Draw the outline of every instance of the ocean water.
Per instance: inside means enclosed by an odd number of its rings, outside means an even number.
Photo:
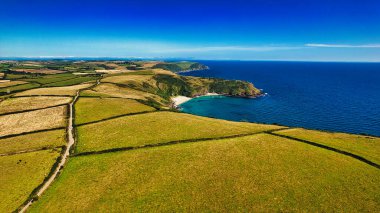
[[[380,136],[380,63],[333,63],[311,62],[253,62],[231,61],[203,61],[211,70],[195,71],[181,74],[194,76],[246,80],[251,82],[258,88],[263,90],[267,95],[263,97],[252,99],[215,96],[195,98],[181,105],[182,111],[193,114],[236,121],[246,121],[271,124],[275,123],[287,126],[343,132],[368,134]]]

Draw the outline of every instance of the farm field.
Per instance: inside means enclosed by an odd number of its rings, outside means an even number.
[[[0,103],[0,114],[15,112],[29,110],[37,109],[42,108],[54,106],[65,104],[67,104],[73,99],[69,97],[51,97],[41,96],[37,96],[35,97],[25,97],[13,98],[7,99],[1,102]]]
[[[62,87],[44,88],[33,89],[15,94],[15,97],[24,96],[42,96],[47,95],[66,96],[75,96],[75,95],[78,90],[87,88],[93,85],[94,84],[80,84],[78,85]]]
[[[213,119],[197,116],[182,113],[168,112],[155,112],[153,113],[127,116],[109,120],[98,123],[81,126],[78,127],[78,144],[76,148],[77,152],[99,151],[109,149],[138,146],[184,140],[206,138],[214,138],[226,136],[245,134],[277,129],[282,128],[280,126],[235,122]],[[96,130],[97,134],[93,134]]]
[[[127,99],[113,98],[79,98],[75,105],[76,112],[75,115],[75,123],[80,124],[97,121],[108,118],[116,116],[128,114],[141,112],[154,111],[155,109],[140,103],[134,100]]]
[[[0,137],[10,135],[23,133],[41,130],[50,129],[54,128],[65,127],[67,114],[66,113],[66,106],[59,106],[57,107],[51,108],[33,111],[7,115],[0,116]]]
[[[28,82],[20,81],[15,81],[1,82],[0,80],[0,88],[8,87],[18,85],[27,83]]]
[[[49,150],[44,150],[42,151],[6,156],[0,156],[0,168],[1,172],[0,179],[0,208],[2,212],[11,212],[18,208],[21,204],[27,200],[32,193],[34,189],[40,185],[49,173],[53,165],[60,154],[60,150],[55,151]]]
[[[289,140],[265,134],[222,140],[173,145],[153,148],[78,157],[73,157],[57,181],[37,203],[31,208],[31,212],[82,211],[107,211],[111,205],[113,211],[156,211],[163,212],[204,211],[217,212],[240,211],[297,211],[301,209],[307,209],[311,211],[327,211],[333,209],[344,209],[348,211],[376,211],[379,204],[380,171],[351,158],[326,150]]]
[[[36,83],[27,83],[25,84],[21,84],[13,86],[0,88],[0,95],[8,94],[31,89],[39,87],[40,85]]]
[[[0,212],[18,211],[25,206],[26,212],[238,212],[328,212],[333,211],[356,212],[377,212],[380,205],[380,137],[325,132],[274,125],[229,121],[186,114],[175,108],[171,98],[177,96],[193,97],[217,90],[222,94],[243,97],[255,97],[259,90],[250,83],[242,81],[180,76],[174,72],[189,69],[205,68],[200,64],[189,62],[123,61],[48,61],[0,62],[7,80],[27,82],[23,84],[1,88],[0,91],[15,87],[25,87],[20,90],[2,93],[0,99],[0,170]],[[50,69],[64,72],[59,74],[19,73],[11,72],[10,69]],[[102,74],[97,74],[96,70],[107,70]],[[115,69],[123,72],[114,73]]]
[[[380,138],[368,136],[357,135],[341,133],[331,133],[312,130],[300,129],[291,129],[275,132],[278,134],[292,137],[305,140],[314,142],[349,152],[361,156],[379,164],[380,164],[380,157],[379,153],[380,147]]]
[[[54,130],[42,132],[34,133],[27,134],[8,138],[0,139],[0,155],[10,153],[16,153],[22,151],[34,150],[45,149],[51,149],[62,146],[66,145],[66,133],[64,128],[59,130]]]

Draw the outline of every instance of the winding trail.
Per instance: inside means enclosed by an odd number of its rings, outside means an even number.
[[[70,150],[73,145],[74,145],[75,141],[73,131],[73,111],[74,105],[79,96],[79,91],[77,91],[76,95],[72,101],[69,105],[69,115],[67,131],[67,136],[68,142],[65,151],[61,157],[61,160],[54,172],[49,178],[46,182],[45,181],[39,190],[38,190],[36,194],[38,197],[41,196],[52,183],[59,173],[59,172],[66,162],[70,154]],[[27,208],[33,203],[34,199],[31,199],[20,211],[21,213],[26,212]]]

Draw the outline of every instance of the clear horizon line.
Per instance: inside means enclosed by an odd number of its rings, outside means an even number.
[[[216,58],[212,59],[185,57],[147,57],[125,56],[127,57],[119,56],[0,56],[0,60],[7,60],[30,59],[30,60],[37,59],[103,59],[101,58],[110,59],[132,59],[149,60],[153,59],[160,60],[180,60],[203,61],[266,61],[271,62],[269,61],[280,62],[331,62],[352,63],[380,63],[380,59],[378,60],[317,60],[319,59],[313,60],[307,60],[299,59],[301,60],[293,59],[238,59],[224,58],[218,59]]]

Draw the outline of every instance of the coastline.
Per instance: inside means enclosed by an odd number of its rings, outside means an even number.
[[[206,93],[205,95],[201,95],[197,96],[190,98],[192,97],[180,96],[175,96],[171,98],[171,99],[173,103],[173,108],[179,108],[180,105],[191,100],[195,98],[207,96],[219,96],[223,94],[213,93]]]

